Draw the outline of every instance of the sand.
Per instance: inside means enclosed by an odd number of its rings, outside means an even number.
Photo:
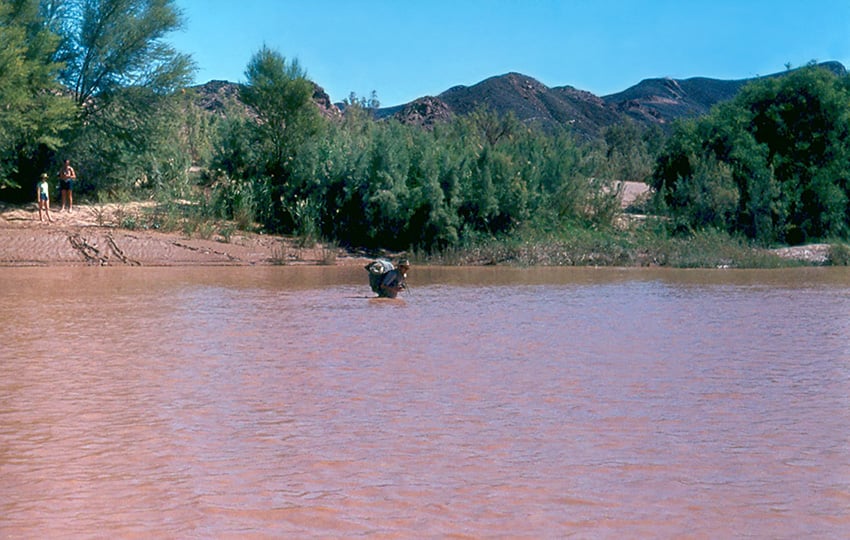
[[[123,265],[140,266],[223,265],[279,265],[364,264],[367,259],[350,254],[343,250],[318,244],[304,248],[293,238],[236,231],[226,238],[216,233],[205,237],[137,228],[120,228],[118,224],[142,210],[147,203],[76,205],[71,213],[52,207],[51,216],[54,222],[40,221],[35,202],[21,206],[0,204],[0,266]]]

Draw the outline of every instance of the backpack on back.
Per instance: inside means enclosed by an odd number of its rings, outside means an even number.
[[[374,293],[380,293],[380,285],[383,279],[383,276],[388,272],[392,271],[394,268],[393,264],[389,261],[384,259],[378,259],[366,265],[365,268],[369,274],[369,284]]]

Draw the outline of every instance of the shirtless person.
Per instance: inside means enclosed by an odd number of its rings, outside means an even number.
[[[61,206],[60,211],[64,210],[67,203],[69,213],[72,210],[73,198],[72,194],[73,188],[73,183],[76,179],[76,172],[70,164],[70,160],[65,160],[63,167],[60,170],[58,174],[60,183]]]

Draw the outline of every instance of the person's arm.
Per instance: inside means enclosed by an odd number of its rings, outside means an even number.
[[[390,291],[394,295],[399,293],[404,287],[404,279],[400,272],[394,271],[387,275],[381,285],[381,288],[387,291]]]
[[[382,288],[386,291],[394,295],[398,294],[401,290],[403,288],[397,285],[382,285]]]

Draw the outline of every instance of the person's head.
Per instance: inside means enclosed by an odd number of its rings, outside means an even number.
[[[46,173],[41,173],[40,178],[42,180],[47,180],[48,178],[48,174]]]
[[[398,268],[404,271],[406,271],[410,268],[410,264],[408,259],[406,258],[402,258],[398,260],[397,265]]]
[[[64,164],[65,166],[69,166],[70,164],[70,159],[65,159]]]

